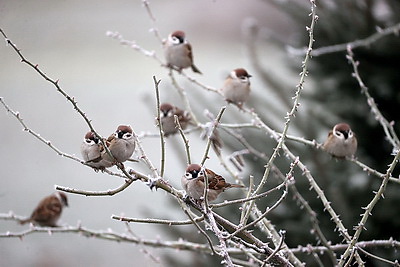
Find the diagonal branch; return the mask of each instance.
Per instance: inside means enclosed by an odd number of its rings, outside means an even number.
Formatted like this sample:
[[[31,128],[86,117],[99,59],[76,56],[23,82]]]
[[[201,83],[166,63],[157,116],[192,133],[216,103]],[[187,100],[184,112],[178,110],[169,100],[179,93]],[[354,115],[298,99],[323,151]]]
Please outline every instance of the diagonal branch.
[[[342,256],[339,262],[339,266],[343,266],[345,264],[345,260],[350,256],[350,254],[354,249],[360,235],[363,230],[368,219],[371,214],[373,209],[377,203],[383,196],[384,193],[391,174],[398,163],[400,158],[400,149],[395,156],[386,173],[385,179],[383,180],[379,189],[375,194],[375,195],[369,204],[365,207],[365,211],[360,221],[356,227],[356,231],[348,246],[346,250]]]
[[[382,38],[391,35],[398,35],[400,30],[400,23],[398,23],[384,29],[377,28],[377,32],[363,39],[359,39],[351,42],[317,48],[312,51],[312,56],[316,56],[315,57],[327,54],[339,52],[346,51],[349,46],[353,48],[363,47],[367,47],[376,42]],[[288,50],[290,54],[297,55],[301,55],[306,51],[303,49],[297,49],[289,47]]]
[[[400,141],[393,127],[393,123],[389,123],[380,111],[375,102],[374,98],[370,94],[368,88],[364,83],[361,78],[358,69],[359,62],[354,60],[354,55],[352,51],[353,47],[349,46],[347,48],[347,55],[346,57],[349,61],[353,68],[353,76],[359,84],[362,93],[366,96],[368,105],[369,105],[372,112],[375,116],[375,118],[381,125],[384,131],[387,138],[392,145],[396,149],[400,149]]]

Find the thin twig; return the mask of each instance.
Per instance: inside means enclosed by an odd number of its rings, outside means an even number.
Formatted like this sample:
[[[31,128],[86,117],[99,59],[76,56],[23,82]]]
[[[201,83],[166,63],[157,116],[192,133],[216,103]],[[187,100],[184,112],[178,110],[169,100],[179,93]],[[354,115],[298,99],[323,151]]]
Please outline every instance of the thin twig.
[[[148,15],[150,18],[152,22],[153,26],[151,29],[151,30],[155,35],[161,44],[162,44],[163,41],[160,35],[158,30],[155,26],[156,22],[156,19],[150,7],[149,1],[145,0],[142,0],[142,2],[146,10]]]
[[[221,230],[219,229],[214,217],[213,213],[210,211],[212,210],[205,208],[207,218],[210,224],[212,230],[219,241],[219,247],[221,250],[219,251],[219,255],[221,255],[224,259],[225,260],[221,263],[224,265],[229,267],[233,267],[234,266],[231,258],[227,249],[228,248],[224,237]]]
[[[153,164],[147,156],[141,144],[141,142],[137,137],[136,133],[134,132],[133,131],[133,135],[135,139],[135,141],[139,150],[141,154],[141,159],[143,159],[143,160],[152,172],[154,177],[157,178],[159,178],[160,177],[158,173],[156,168],[155,168]]]
[[[156,97],[157,117],[157,123],[159,128],[161,147],[161,165],[160,176],[162,177],[164,176],[165,162],[165,144],[164,133],[161,121],[160,108],[160,102],[159,85],[161,81],[162,80],[157,80],[155,76],[153,76],[154,85],[156,93]]]
[[[280,236],[281,236],[279,244],[275,249],[274,252],[265,259],[263,264],[262,267],[266,266],[266,265],[272,257],[282,249],[282,244],[283,246],[284,242],[286,231],[282,230],[280,231],[279,232]]]
[[[384,131],[387,138],[394,148],[398,150],[400,149],[400,141],[393,127],[393,123],[389,123],[380,111],[378,107],[375,102],[374,98],[370,94],[368,88],[364,83],[361,78],[358,68],[359,62],[355,61],[351,46],[347,46],[347,54],[346,58],[348,59],[351,64],[353,68],[353,76],[357,81],[361,89],[361,92],[366,96],[368,105],[369,105],[372,112],[375,116],[375,118],[381,125]]]
[[[215,251],[214,246],[211,239],[207,233],[203,230],[195,220],[196,219],[192,217],[190,209],[187,206],[180,198],[177,198],[179,204],[184,212],[189,218],[191,220],[192,224],[194,224],[201,234],[206,237],[207,241],[209,244],[210,248],[213,253],[214,254],[221,255]]]
[[[85,112],[83,112],[77,104],[77,102],[74,97],[72,97],[65,92],[59,85],[59,80],[54,80],[45,74],[45,72],[40,69],[36,63],[36,65],[27,60],[20,51],[14,43],[9,39],[0,27],[0,32],[6,40],[7,44],[9,44],[19,56],[22,62],[28,65],[34,69],[39,75],[47,81],[51,83],[62,96],[67,99],[67,101],[71,103],[73,107],[80,115],[84,120],[90,129],[96,136],[99,139],[107,153],[113,160],[114,158],[105,142],[105,139],[100,135],[96,131],[91,123],[91,120],[87,116]],[[128,179],[133,180],[133,179],[126,171],[122,164],[116,164],[117,167],[125,174]],[[53,147],[52,149],[58,152]]]
[[[363,39],[358,39],[354,41],[346,43],[323,47],[317,48],[312,51],[311,55],[316,57],[319,56],[332,53],[346,51],[349,45],[353,48],[362,47],[367,47],[371,45],[380,39],[386,36],[394,34],[394,35],[398,35],[400,30],[400,23],[391,26],[384,29],[377,28],[377,32]],[[299,49],[288,47],[289,54],[298,55],[303,55],[306,49]]]
[[[300,96],[304,86],[306,76],[308,75],[308,67],[309,61],[311,57],[311,52],[313,48],[314,40],[314,29],[316,22],[318,18],[316,14],[316,6],[314,0],[310,0],[311,6],[311,23],[310,27],[306,27],[309,34],[309,39],[308,48],[306,52],[305,57],[302,63],[302,70],[300,74],[300,80],[296,88],[293,104],[291,110],[287,114],[285,118],[285,125],[278,143],[274,150],[274,151],[270,158],[265,167],[265,171],[261,180],[259,184],[255,190],[254,189],[253,195],[258,194],[263,187],[267,180],[273,163],[281,149],[286,139],[286,135],[290,125],[292,119],[297,112],[299,105]]]
[[[32,135],[36,138],[43,143],[48,146],[59,155],[63,157],[71,159],[85,165],[90,166],[85,163],[85,162],[74,156],[67,154],[63,152],[53,145],[51,141],[47,140],[37,133],[28,127],[25,123],[19,112],[13,111],[4,101],[2,97],[0,97],[0,103],[4,106],[6,110],[16,118],[22,126],[23,127],[23,131],[27,132]]]
[[[124,184],[114,189],[112,189],[105,191],[89,191],[77,189],[56,185],[55,184],[55,189],[58,190],[65,192],[70,193],[88,196],[112,196],[116,194],[121,192],[131,185],[130,184],[135,180],[132,180],[126,179]]]
[[[245,198],[235,200],[225,201],[221,203],[215,204],[211,204],[210,207],[214,208],[218,208],[234,204],[245,203],[250,201],[259,199],[264,197],[278,190],[279,190],[286,185],[286,182],[282,182],[282,183],[271,189],[267,191],[257,195],[253,196],[248,196]]]
[[[151,51],[144,49],[140,46],[134,41],[130,41],[123,38],[123,37],[120,33],[116,32],[108,31],[106,33],[107,36],[112,38],[118,41],[121,45],[125,45],[128,46],[133,49],[148,57],[150,57],[156,60],[161,66],[165,66],[162,60],[156,55],[155,51]]]
[[[114,215],[112,215],[111,218],[120,221],[129,222],[142,223],[159,224],[163,224],[171,226],[174,225],[186,225],[193,224],[193,221],[197,222],[200,222],[204,220],[204,216],[200,216],[195,218],[194,217],[192,222],[192,220],[179,221],[169,220],[157,219],[149,218],[145,219],[137,218],[130,218]]]
[[[185,147],[187,161],[187,165],[191,164],[191,160],[190,151],[189,141],[186,137],[184,132],[180,124],[179,119],[177,115],[174,115],[174,121],[178,128],[180,134],[183,140]]]
[[[372,213],[372,211],[375,206],[380,199],[383,198],[383,195],[390,176],[394,169],[398,163],[400,158],[400,149],[395,156],[393,160],[389,166],[388,170],[387,170],[385,179],[383,180],[379,189],[375,194],[373,198],[369,204],[364,208],[365,210],[360,221],[356,227],[355,226],[356,231],[353,236],[346,250],[342,256],[339,262],[339,266],[343,266],[346,260],[350,255],[350,253],[354,250],[355,244],[356,244],[361,233],[365,227],[365,225],[369,217]]]
[[[237,234],[237,233],[250,227],[256,224],[261,221],[264,217],[278,206],[286,197],[288,192],[287,189],[287,183],[285,183],[286,187],[281,196],[271,207],[267,207],[264,213],[263,213],[255,220],[247,224],[240,227],[234,232],[227,237],[225,238],[231,238]]]
[[[173,71],[172,69],[169,69],[169,73],[168,73],[171,80],[172,84],[177,90],[180,96],[183,103],[184,103],[185,109],[186,110],[189,112],[191,119],[195,125],[200,125],[200,123],[197,119],[191,108],[185,89],[180,86],[176,80],[174,76]]]
[[[215,120],[207,138],[208,138],[206,148],[203,156],[200,165],[204,165],[205,161],[207,160],[209,151],[212,141],[212,139],[211,138],[214,131],[218,125],[221,119],[223,114],[226,109],[226,106],[223,106],[220,110]]]
[[[7,44],[11,46],[16,53],[17,53],[21,60],[21,62],[26,64],[32,68],[43,78],[47,81],[51,83],[62,96],[67,99],[67,101],[71,103],[73,107],[80,115],[84,120],[90,129],[100,140],[107,151],[111,156],[113,158],[106,145],[103,139],[97,132],[92,125],[91,120],[87,117],[86,113],[81,110],[77,104],[77,102],[74,97],[69,96],[59,85],[59,79],[55,80],[49,77],[40,67],[36,64],[34,64],[27,60],[21,52],[17,47],[7,36],[4,31],[0,27],[0,32],[6,40]]]
[[[337,245],[333,245],[328,249],[327,247],[323,246],[313,246],[309,245],[305,246],[299,246],[296,248],[292,248],[291,250],[292,252],[297,254],[302,253],[309,253],[312,251],[314,251],[318,253],[324,253],[328,251],[328,250],[337,251],[342,251],[347,249],[348,245],[349,244],[335,244]],[[357,248],[370,248],[387,247],[391,247],[394,249],[400,249],[400,241],[395,240],[391,238],[387,240],[381,240],[361,241],[356,243]]]
[[[399,266],[399,264],[395,262],[388,260],[373,254],[369,252],[362,248],[358,247],[357,248],[357,249],[366,255],[370,257],[383,262],[391,265],[392,266]]]

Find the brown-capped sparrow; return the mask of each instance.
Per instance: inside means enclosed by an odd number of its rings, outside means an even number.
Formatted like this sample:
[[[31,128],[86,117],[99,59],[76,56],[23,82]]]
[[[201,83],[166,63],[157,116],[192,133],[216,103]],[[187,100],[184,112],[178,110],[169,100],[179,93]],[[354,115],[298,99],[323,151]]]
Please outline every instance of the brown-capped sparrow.
[[[127,125],[119,125],[116,131],[107,139],[106,143],[108,148],[113,156],[115,160],[110,157],[105,149],[102,152],[102,157],[106,160],[115,163],[115,161],[122,163],[129,159],[132,155],[135,149],[135,139],[133,135],[133,132],[131,127]]]
[[[333,156],[339,158],[349,157],[353,157],[356,152],[357,148],[357,140],[349,125],[345,123],[339,123],[334,126],[332,131],[329,132],[327,139],[323,145],[323,149]]]
[[[252,77],[246,70],[242,68],[237,68],[239,69],[234,69],[226,79],[220,91],[225,98],[227,102],[237,104],[240,109],[248,99],[250,94],[250,82],[249,78]]]
[[[191,67],[193,71],[201,74],[200,70],[194,65],[193,60],[192,48],[190,44],[187,40],[184,31],[175,31],[168,36],[167,40],[164,41],[164,51],[167,64],[170,68],[175,68],[179,71],[186,68]]]
[[[61,192],[56,192],[51,195],[44,198],[40,202],[32,213],[30,217],[24,220],[21,220],[20,223],[23,224],[30,222],[36,225],[52,227],[57,227],[57,222],[61,215],[64,206],[68,206],[68,202],[66,193]]]
[[[90,131],[85,136],[83,143],[82,143],[80,148],[82,156],[85,162],[90,166],[96,169],[101,169],[108,168],[114,165],[113,164],[113,163],[104,159],[101,155],[104,148],[100,140],[94,133]]]
[[[178,129],[175,123],[175,120],[174,115],[176,115],[180,124],[182,129],[186,129],[191,119],[190,114],[186,111],[179,109],[179,108],[168,103],[162,103],[160,106],[160,118],[162,126],[162,128],[166,137],[172,134],[178,133]]]
[[[215,200],[221,192],[225,191],[226,189],[235,187],[239,188],[244,186],[237,184],[233,184],[227,183],[223,177],[217,174],[212,171],[201,166],[197,164],[190,164],[187,168],[185,174],[182,176],[181,181],[183,187],[187,194],[194,199],[198,200],[202,198],[204,194],[205,175],[207,175],[208,183],[208,200],[211,201]]]

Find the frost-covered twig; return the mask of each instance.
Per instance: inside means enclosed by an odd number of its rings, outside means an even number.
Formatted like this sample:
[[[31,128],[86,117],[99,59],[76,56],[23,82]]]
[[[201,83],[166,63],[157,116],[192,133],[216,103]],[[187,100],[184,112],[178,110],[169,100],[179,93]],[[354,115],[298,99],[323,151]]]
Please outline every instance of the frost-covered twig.
[[[354,54],[352,50],[352,46],[349,45],[347,48],[347,55],[346,57],[349,61],[353,68],[353,76],[357,81],[361,89],[362,94],[366,95],[368,105],[369,105],[372,112],[375,116],[375,118],[381,125],[389,142],[390,142],[395,150],[400,150],[400,142],[398,137],[395,131],[393,126],[394,122],[389,122],[383,115],[376,104],[374,98],[370,94],[368,88],[364,83],[361,78],[358,68],[359,62],[354,59]]]
[[[372,211],[377,203],[383,196],[388,182],[392,172],[399,162],[400,156],[400,149],[395,156],[388,169],[386,173],[385,179],[383,180],[379,189],[375,194],[373,198],[369,204],[364,208],[362,208],[366,211],[362,214],[362,218],[358,224],[355,228],[356,231],[351,240],[346,250],[342,256],[339,262],[339,266],[344,266],[345,263],[350,254],[355,248],[355,244],[356,244],[361,233],[365,229],[365,225],[370,215],[372,215]]]
[[[358,39],[354,41],[346,43],[333,45],[332,46],[328,46],[317,48],[312,51],[311,55],[316,57],[327,54],[346,51],[349,45],[353,48],[362,47],[367,47],[371,45],[382,38],[393,34],[398,36],[400,29],[400,23],[396,24],[385,29],[377,28],[377,32],[363,39]],[[288,47],[289,54],[298,55],[303,55],[306,49],[299,49]]]

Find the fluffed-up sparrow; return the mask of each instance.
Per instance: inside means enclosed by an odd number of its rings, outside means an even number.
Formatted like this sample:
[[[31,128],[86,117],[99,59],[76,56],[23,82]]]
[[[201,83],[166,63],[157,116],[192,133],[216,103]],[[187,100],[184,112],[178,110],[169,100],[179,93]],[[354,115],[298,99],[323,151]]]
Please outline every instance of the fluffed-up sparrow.
[[[193,71],[201,74],[200,70],[194,65],[193,61],[193,57],[192,48],[190,44],[187,40],[184,32],[179,30],[172,33],[168,36],[167,40],[164,41],[164,51],[167,64],[170,68],[175,68],[179,71],[186,68],[190,67]]]
[[[204,195],[205,175],[207,175],[208,183],[208,195],[208,201],[212,201],[216,199],[218,195],[227,189],[235,187],[240,188],[244,186],[237,184],[233,184],[227,183],[223,177],[217,174],[212,171],[197,164],[190,164],[187,168],[185,174],[182,176],[181,181],[183,187],[187,194],[194,199],[198,200],[202,198]]]
[[[23,224],[30,222],[36,225],[52,227],[57,227],[57,222],[62,214],[63,207],[68,206],[68,202],[66,193],[61,192],[56,192],[51,195],[44,198],[40,202],[32,213],[30,217],[24,220],[21,220],[20,223]]]
[[[108,148],[113,156],[115,160],[110,157],[105,149],[102,152],[102,157],[106,160],[115,163],[115,161],[122,163],[129,159],[132,155],[135,149],[135,140],[132,129],[129,125],[119,125],[116,131],[107,139],[106,143]]]
[[[250,82],[249,78],[252,77],[246,70],[242,68],[238,68],[233,70],[226,79],[220,91],[225,98],[227,102],[237,104],[240,109],[248,99],[250,94]]]
[[[329,132],[327,139],[323,145],[323,149],[333,156],[338,158],[353,157],[356,152],[357,148],[357,140],[349,125],[345,123],[339,123],[334,126],[332,131]]]
[[[175,125],[175,120],[174,116],[176,115],[180,124],[182,129],[186,129],[189,124],[191,119],[190,114],[186,111],[179,109],[179,108],[168,103],[162,103],[160,106],[160,118],[162,126],[162,128],[166,137],[172,134],[178,133],[178,129],[176,123]]]
[[[101,169],[108,168],[114,165],[111,161],[104,160],[102,156],[102,152],[104,148],[100,140],[94,133],[90,131],[85,136],[83,143],[82,143],[80,148],[82,156],[85,162],[90,166],[96,169]]]

